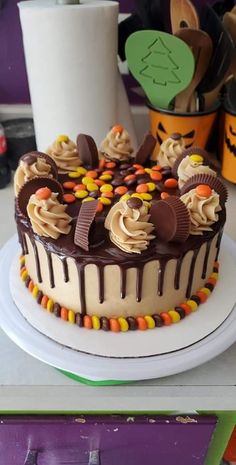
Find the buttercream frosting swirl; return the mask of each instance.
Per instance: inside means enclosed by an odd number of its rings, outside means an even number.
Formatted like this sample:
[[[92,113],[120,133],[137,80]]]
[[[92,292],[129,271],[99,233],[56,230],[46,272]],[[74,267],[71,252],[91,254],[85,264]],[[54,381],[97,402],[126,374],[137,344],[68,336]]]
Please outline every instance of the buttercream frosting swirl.
[[[120,201],[113,206],[109,212],[105,222],[105,228],[110,231],[110,239],[118,248],[128,253],[138,253],[138,254],[147,249],[151,240],[156,237],[150,233],[154,230],[153,224],[149,220],[150,216],[147,212],[147,207],[143,204],[139,209],[130,208],[125,201]]]
[[[214,223],[218,221],[218,213],[222,210],[219,201],[219,195],[212,189],[212,194],[208,197],[203,197],[197,194],[196,189],[193,189],[188,192],[180,197],[181,201],[185,204],[189,212],[191,221],[190,234],[195,235],[202,235],[204,231],[212,231],[211,227]]]
[[[174,139],[170,137],[163,141],[160,147],[160,150],[157,156],[157,161],[160,165],[161,167],[165,167],[167,166],[171,168],[172,168],[177,158],[182,155],[183,152],[185,148],[184,141],[182,137],[175,139]]]
[[[59,136],[52,144],[47,150],[47,154],[53,159],[57,166],[59,174],[64,174],[72,171],[76,171],[78,167],[79,167],[81,163],[78,152],[76,144],[72,141],[66,136]]]
[[[34,163],[30,164],[23,160],[21,160],[17,169],[15,173],[14,180],[14,187],[15,195],[17,196],[22,186],[28,181],[36,177],[52,177],[51,171],[51,167],[46,161],[43,157],[38,157]]]
[[[48,199],[44,200],[37,198],[36,194],[31,195],[27,207],[27,212],[34,232],[40,236],[49,237],[56,239],[62,234],[68,234],[71,228],[70,223],[72,218],[65,212],[67,206],[60,203],[57,199],[58,193],[51,193],[51,195]]]
[[[105,159],[115,161],[129,161],[132,157],[133,149],[131,145],[130,137],[128,133],[125,129],[119,131],[115,131],[113,127],[108,133],[104,139],[101,144],[100,150]]]
[[[183,186],[188,180],[189,179],[195,175],[200,174],[205,174],[209,175],[216,176],[216,172],[206,165],[203,165],[203,161],[201,162],[197,162],[191,159],[191,156],[186,156],[180,163],[177,171],[179,188],[181,189]]]

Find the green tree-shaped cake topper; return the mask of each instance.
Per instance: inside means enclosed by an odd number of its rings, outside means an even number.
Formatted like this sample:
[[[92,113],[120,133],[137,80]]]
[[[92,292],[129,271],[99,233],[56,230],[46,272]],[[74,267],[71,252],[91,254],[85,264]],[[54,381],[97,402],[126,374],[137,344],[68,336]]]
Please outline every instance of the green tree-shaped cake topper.
[[[128,64],[130,71],[142,86],[150,102],[155,106],[163,108],[167,108],[174,97],[189,85],[193,76],[195,63],[193,55],[189,47],[180,39],[167,33],[149,30],[135,32],[129,37],[126,43],[125,51]]]

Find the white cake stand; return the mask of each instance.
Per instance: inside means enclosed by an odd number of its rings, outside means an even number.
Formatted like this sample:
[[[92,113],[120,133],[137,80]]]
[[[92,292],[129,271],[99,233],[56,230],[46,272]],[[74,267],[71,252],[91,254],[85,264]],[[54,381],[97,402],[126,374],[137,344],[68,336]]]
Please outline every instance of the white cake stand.
[[[236,289],[234,282],[235,270],[236,247],[234,242],[227,237],[223,237],[222,252],[222,257],[226,256],[228,260],[221,260],[221,278],[208,302],[203,305],[204,309],[201,316],[201,308],[194,314],[188,317],[179,324],[171,326],[177,331],[182,331],[183,323],[188,322],[189,328],[195,328],[195,317],[204,321],[204,317],[208,314],[208,304],[215,294],[215,300],[221,308],[222,321],[218,320],[217,328],[197,342],[182,349],[163,354],[147,356],[148,348],[144,347],[143,355],[139,352],[139,358],[130,356],[130,349],[128,350],[129,358],[111,358],[87,354],[67,347],[54,341],[40,332],[30,325],[14,303],[9,284],[9,276],[11,265],[19,249],[16,235],[5,244],[0,253],[0,268],[1,272],[0,291],[0,325],[9,337],[21,348],[38,359],[63,371],[68,375],[76,379],[89,382],[93,384],[115,384],[132,381],[162,377],[178,373],[195,367],[215,357],[225,350],[236,341]],[[167,340],[169,327],[144,332],[147,345],[155,330],[157,339],[162,330],[166,330],[165,335]],[[31,295],[18,279],[26,296],[31,299],[32,307],[34,303]],[[53,315],[46,314],[38,305],[36,310],[57,321]],[[126,344],[129,348],[129,333],[121,335],[126,337]],[[85,331],[92,338],[95,331]],[[222,299],[222,291],[225,287],[225,292]],[[14,272],[11,272],[11,279],[13,279]],[[116,335],[109,333],[114,339]]]

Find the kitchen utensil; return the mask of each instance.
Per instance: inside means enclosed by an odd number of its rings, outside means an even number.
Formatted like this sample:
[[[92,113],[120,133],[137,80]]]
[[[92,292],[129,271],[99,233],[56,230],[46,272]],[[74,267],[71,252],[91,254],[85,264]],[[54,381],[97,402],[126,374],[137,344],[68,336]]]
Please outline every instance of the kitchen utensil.
[[[199,29],[199,19],[198,15],[194,6],[190,0],[170,0],[170,12],[172,32],[174,34],[181,28],[187,27],[193,29]]]
[[[201,81],[208,67],[209,63],[212,53],[213,46],[212,45],[212,41],[208,34],[202,30],[186,28],[183,28],[176,31],[175,36],[181,39],[189,46],[192,51],[194,57],[195,63],[195,69],[193,78],[187,88],[177,95],[175,101],[175,110],[179,112],[185,112],[189,110],[190,100],[193,95],[196,88]],[[195,110],[192,105],[192,110]]]
[[[220,91],[223,86],[232,75],[236,75],[236,15],[231,12],[226,12],[223,18],[223,23],[225,28],[228,32],[234,44],[234,52],[229,67],[219,83],[211,92],[205,94],[204,97],[205,105],[205,109],[211,108],[215,101]],[[235,12],[236,14],[236,9]]]
[[[165,18],[165,8],[168,12],[168,2],[163,2],[160,0],[137,0],[135,1],[137,12],[142,21],[143,27],[145,29],[164,30],[165,28],[164,22]]]
[[[147,30],[145,31],[139,31],[131,35],[126,42],[126,56],[130,71],[142,86],[146,94],[152,105],[164,108],[168,107],[173,98],[189,85],[194,73],[194,57],[189,47],[180,39],[167,33],[156,31]]]
[[[217,87],[224,77],[229,68],[234,50],[234,46],[231,38],[220,19],[214,11],[209,5],[204,5],[200,19],[201,21],[201,29],[209,34],[213,43],[213,53],[206,73],[198,87],[198,91],[203,94],[211,91]]]

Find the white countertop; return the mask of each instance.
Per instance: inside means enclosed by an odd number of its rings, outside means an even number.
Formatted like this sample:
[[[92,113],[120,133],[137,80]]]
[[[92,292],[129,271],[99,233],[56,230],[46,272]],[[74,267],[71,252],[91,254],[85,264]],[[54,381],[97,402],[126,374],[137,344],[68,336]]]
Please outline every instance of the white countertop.
[[[54,369],[28,355],[19,348],[0,330],[0,411],[21,411],[82,412],[135,411],[139,412],[168,411],[181,410],[186,412],[196,410],[236,410],[236,344],[215,359],[197,368],[181,374],[156,380],[135,383],[129,385],[109,387],[91,387],[80,384],[66,377]],[[10,185],[7,189],[0,190],[0,216],[2,220],[0,228],[0,246],[15,233],[14,217],[13,190]],[[229,201],[227,205],[228,217],[225,232],[236,241],[236,219],[235,215],[236,197],[236,186],[228,184],[229,192]]]

